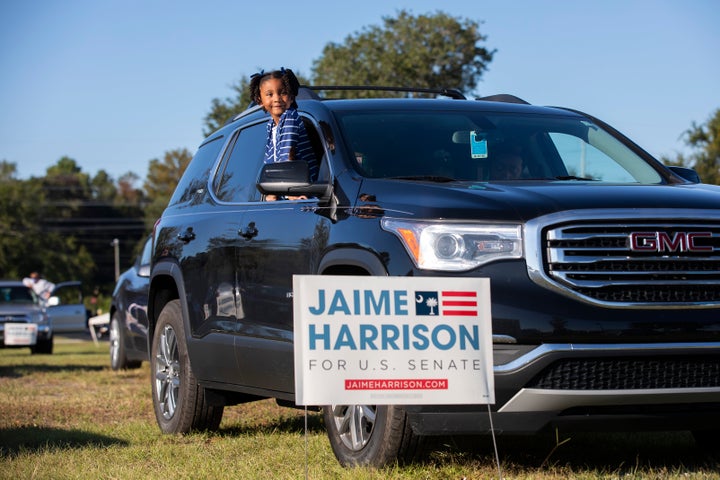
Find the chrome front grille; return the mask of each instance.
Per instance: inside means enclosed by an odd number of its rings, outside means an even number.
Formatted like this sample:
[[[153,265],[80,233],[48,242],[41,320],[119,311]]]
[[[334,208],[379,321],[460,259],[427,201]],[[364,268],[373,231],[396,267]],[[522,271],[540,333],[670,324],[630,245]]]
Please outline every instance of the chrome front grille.
[[[686,219],[672,220],[666,217],[661,221],[642,217],[630,220],[620,217],[616,221],[606,214],[602,220],[578,220],[534,227],[539,245],[535,266],[531,257],[527,260],[534,280],[588,302],[614,306],[632,306],[640,308],[705,307],[720,307],[720,220],[713,218],[706,222]],[[703,217],[696,212],[696,217]]]

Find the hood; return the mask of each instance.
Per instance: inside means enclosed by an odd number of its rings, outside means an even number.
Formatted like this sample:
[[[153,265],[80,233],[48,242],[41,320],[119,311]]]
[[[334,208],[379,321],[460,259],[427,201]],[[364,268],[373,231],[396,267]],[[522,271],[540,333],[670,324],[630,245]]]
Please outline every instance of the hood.
[[[8,316],[15,316],[30,315],[43,312],[43,310],[40,306],[32,304],[0,304],[0,321],[4,321],[4,318]]]
[[[525,222],[536,217],[567,210],[600,209],[651,209],[720,210],[720,186],[697,184],[650,185],[616,184],[570,181],[554,181],[493,183],[461,182],[438,183],[374,179],[365,179],[361,187],[357,209],[369,208],[388,216],[411,216],[419,218],[474,219]]]

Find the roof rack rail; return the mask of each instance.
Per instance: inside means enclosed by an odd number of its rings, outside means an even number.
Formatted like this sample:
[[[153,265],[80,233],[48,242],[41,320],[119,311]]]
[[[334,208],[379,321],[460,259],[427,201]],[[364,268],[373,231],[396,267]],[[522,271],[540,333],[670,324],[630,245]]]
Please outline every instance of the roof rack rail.
[[[385,91],[399,92],[418,93],[430,93],[448,97],[454,99],[464,100],[467,98],[458,90],[454,89],[442,88],[438,89],[430,88],[404,87],[384,86],[302,86],[305,88],[315,91],[320,91],[324,90],[331,91]]]
[[[516,96],[509,94],[496,94],[494,95],[486,96],[482,97],[478,97],[474,100],[486,101],[490,101],[510,103],[525,104],[530,105],[530,103]]]
[[[321,98],[312,88],[304,85],[301,85],[299,88],[298,94],[295,99],[307,99],[320,100]]]
[[[448,97],[454,99],[465,100],[466,98],[461,92],[455,89],[445,89],[447,88],[438,89],[407,87],[377,86],[316,86],[300,85],[296,99],[306,99],[319,100],[323,99],[315,92],[324,90],[343,91],[387,91],[425,93],[431,93]],[[253,101],[251,101],[247,108],[243,111],[229,118],[224,125],[226,125],[256,110],[260,109],[260,106]]]

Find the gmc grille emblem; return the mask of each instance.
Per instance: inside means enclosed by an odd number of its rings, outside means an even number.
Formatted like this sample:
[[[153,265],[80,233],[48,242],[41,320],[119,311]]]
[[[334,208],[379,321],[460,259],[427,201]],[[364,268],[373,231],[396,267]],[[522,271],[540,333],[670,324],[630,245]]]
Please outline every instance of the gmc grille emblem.
[[[713,247],[709,245],[698,245],[698,240],[708,238],[712,238],[712,232],[677,232],[673,234],[665,232],[632,232],[629,236],[631,250],[641,252],[713,252]]]

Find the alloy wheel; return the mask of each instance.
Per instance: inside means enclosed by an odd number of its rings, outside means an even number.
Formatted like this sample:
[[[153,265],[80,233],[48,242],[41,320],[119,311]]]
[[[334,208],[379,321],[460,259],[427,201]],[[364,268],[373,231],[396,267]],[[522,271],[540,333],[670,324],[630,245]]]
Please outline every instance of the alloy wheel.
[[[353,451],[358,451],[365,447],[371,438],[375,423],[377,407],[369,405],[332,405],[332,413],[336,429],[341,440],[346,447]]]
[[[179,374],[180,374],[177,337],[174,330],[170,325],[166,325],[161,332],[159,340],[159,351],[156,357],[155,366],[155,376],[157,402],[164,418],[168,420],[172,418],[176,410],[180,384]]]

